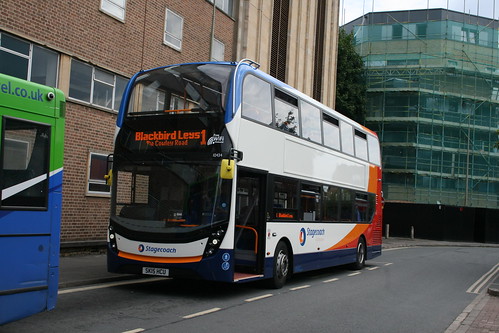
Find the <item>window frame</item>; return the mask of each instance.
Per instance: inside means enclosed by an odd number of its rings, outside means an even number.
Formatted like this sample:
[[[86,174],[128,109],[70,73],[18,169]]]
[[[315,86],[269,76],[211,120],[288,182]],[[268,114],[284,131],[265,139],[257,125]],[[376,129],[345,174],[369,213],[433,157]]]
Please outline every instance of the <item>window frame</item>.
[[[21,138],[14,139],[6,137],[7,127],[7,121],[20,122],[27,124],[31,124],[33,129],[36,129],[36,134],[38,138],[38,130],[43,129],[45,135],[49,135],[44,145],[40,147],[44,149],[45,154],[43,156],[45,160],[41,167],[43,172],[38,176],[35,179],[45,175],[45,179],[29,186],[29,187],[4,199],[2,194],[0,197],[0,210],[9,210],[44,211],[48,210],[49,190],[50,167],[51,153],[52,125],[48,123],[39,122],[7,116],[3,116],[0,122],[1,129],[0,142],[0,188],[0,192],[17,185],[17,184],[10,186],[4,188],[4,179],[7,179],[4,174],[6,170],[4,169],[5,155],[5,141],[9,140],[17,142],[26,142],[28,150],[31,150],[30,156],[26,156],[31,158],[37,147],[37,138],[35,137],[34,145],[32,145],[27,141],[21,140]],[[43,182],[43,205],[34,206],[24,205],[4,205],[3,201],[33,187],[38,186],[39,182]],[[29,164],[30,161],[26,160],[26,170],[28,170]],[[20,184],[31,179],[22,180]]]
[[[0,51],[2,51],[13,56],[19,57],[27,60],[26,77],[22,77],[16,76],[16,77],[32,82],[50,86],[57,87],[59,74],[59,69],[60,57],[59,53],[50,49],[31,42],[27,40],[23,39],[11,34],[0,31]],[[45,76],[45,82],[35,81],[32,80],[34,64],[36,55],[35,49],[37,48],[46,52],[52,53],[56,56],[56,60],[54,66],[55,72],[51,78],[47,78],[48,75]],[[8,36],[8,37],[19,41],[23,43],[28,44],[28,54],[25,54],[1,45],[2,35]],[[15,76],[10,74],[7,75]]]
[[[212,43],[211,57],[211,61],[224,61],[225,57],[225,44],[221,41],[215,38],[213,38]],[[221,56],[221,58],[217,57]]]
[[[273,84],[272,98],[273,97],[272,103],[273,113],[273,126],[274,128],[284,132],[298,137],[302,137],[302,122],[301,115],[300,102],[302,99],[293,94],[289,93],[285,91],[281,88]],[[296,132],[292,132],[292,127],[287,128],[287,124],[285,127],[287,120],[282,122],[283,123],[278,124],[277,113],[278,107],[276,102],[282,103],[281,105],[289,107],[293,109],[293,115],[297,119],[295,120],[296,126]]]
[[[122,98],[121,94],[122,95],[126,86],[128,79],[119,75],[113,73],[109,71],[93,66],[87,63],[74,58],[72,58],[71,61],[70,73],[69,86],[68,98],[73,101],[78,101],[90,105],[90,106],[114,112],[118,112]],[[89,99],[87,100],[80,99],[77,97],[71,96],[71,91],[74,86],[71,79],[73,66],[73,62],[77,62],[91,69],[90,73],[90,78],[85,78],[90,80],[90,86]],[[96,103],[94,99],[95,95],[95,89],[96,83],[106,85],[112,87],[112,94],[111,107],[104,106]],[[113,76],[113,81],[112,85],[97,78],[95,74],[99,72],[101,72],[105,74]],[[121,93],[117,91],[119,84],[119,79],[123,79],[123,90]],[[119,101],[119,103],[115,102]]]
[[[92,164],[93,161],[92,157],[95,156],[104,157],[106,160],[106,164],[109,154],[110,153],[97,152],[93,151],[89,151],[87,165],[87,171],[86,192],[86,196],[101,197],[111,197],[111,186],[107,184],[106,180],[104,179],[104,175],[102,175],[102,180],[93,178],[91,178]],[[91,190],[90,187],[92,185],[105,185],[110,189],[107,191]],[[110,166],[106,165],[106,169],[109,169]]]
[[[375,193],[353,189],[331,184],[311,182],[305,180],[273,174],[269,179],[270,184],[269,192],[266,192],[270,215],[269,222],[278,223],[320,223],[333,224],[337,223],[360,224],[372,224],[376,210],[377,194]],[[305,218],[305,209],[307,205],[304,200],[312,200],[315,196],[315,202],[313,205],[315,208],[315,213],[309,212],[308,218]],[[357,213],[362,210],[362,214]]]
[[[122,22],[125,22],[126,12],[126,1],[128,0],[122,0],[122,5],[117,3],[117,0],[101,0],[100,7],[100,11]],[[108,4],[114,7],[121,9],[122,13],[122,16],[120,16],[111,11],[104,7],[104,4]]]
[[[241,101],[241,116],[245,119],[251,120],[256,122],[265,126],[272,127],[274,123],[274,111],[273,94],[272,90],[274,87],[274,85],[258,76],[249,74],[243,78],[242,86]],[[250,83],[245,82],[251,77],[252,79],[249,80],[258,80],[253,82],[263,83],[267,86],[262,88],[264,92],[268,93],[268,104],[265,108],[260,108],[259,105],[254,104],[252,99],[249,103],[245,100],[253,96],[246,95],[246,91],[249,89],[245,89],[245,85]],[[256,109],[255,106],[257,106],[259,110],[262,110],[261,114],[266,117],[257,117],[252,114],[248,113],[248,108],[252,107]],[[256,99],[257,100],[265,100],[264,98]]]
[[[165,20],[163,36],[163,43],[168,46],[178,51],[182,51],[183,36],[183,32],[184,20],[183,16],[182,16],[167,8],[165,10]],[[180,19],[180,36],[176,36],[176,35],[169,31],[167,31],[168,21],[169,14],[174,16]],[[179,41],[179,45],[177,45],[167,40],[167,36]]]
[[[232,0],[215,0],[215,2],[216,8],[217,8],[231,17],[233,16],[233,7],[234,1]],[[206,0],[212,4],[214,3],[214,0]],[[219,4],[222,3],[221,5]]]

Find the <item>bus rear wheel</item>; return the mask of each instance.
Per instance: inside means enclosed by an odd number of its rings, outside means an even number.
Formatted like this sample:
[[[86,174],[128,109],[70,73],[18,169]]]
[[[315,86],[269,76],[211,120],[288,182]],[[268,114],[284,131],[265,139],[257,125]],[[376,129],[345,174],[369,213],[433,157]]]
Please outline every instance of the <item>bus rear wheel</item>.
[[[356,260],[351,266],[351,268],[355,270],[359,270],[363,268],[365,265],[366,255],[367,247],[366,249],[366,244],[364,238],[360,237],[357,247],[356,254]]]
[[[283,287],[289,275],[290,269],[289,250],[285,243],[281,241],[277,246],[274,254],[273,265],[273,276],[270,281],[270,287],[275,289],[279,289]]]

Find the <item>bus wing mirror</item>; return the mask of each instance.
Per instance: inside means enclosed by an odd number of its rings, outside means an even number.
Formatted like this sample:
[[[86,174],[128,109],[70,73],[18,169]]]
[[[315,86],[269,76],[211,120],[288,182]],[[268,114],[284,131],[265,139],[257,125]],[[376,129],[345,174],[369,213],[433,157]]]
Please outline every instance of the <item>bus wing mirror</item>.
[[[106,184],[109,186],[113,185],[112,184],[112,176],[113,158],[113,154],[111,154],[107,156],[107,160],[106,163],[108,172],[105,176],[104,174],[104,179],[106,180]]]
[[[106,184],[109,186],[113,185],[112,184],[112,169],[110,169],[108,173],[109,174],[104,175],[104,179],[106,180]]]
[[[234,160],[228,159],[223,159],[221,163],[220,176],[223,179],[232,179],[234,178],[235,162]]]

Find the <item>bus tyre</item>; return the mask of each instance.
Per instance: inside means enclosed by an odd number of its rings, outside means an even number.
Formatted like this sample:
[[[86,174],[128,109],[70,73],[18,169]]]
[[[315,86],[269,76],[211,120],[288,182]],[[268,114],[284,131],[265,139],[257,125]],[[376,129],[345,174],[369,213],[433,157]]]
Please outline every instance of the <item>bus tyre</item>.
[[[270,287],[275,289],[279,289],[283,287],[286,281],[289,274],[289,252],[288,248],[285,243],[281,241],[277,246],[274,254],[273,265],[273,276],[270,282]]]
[[[366,246],[364,238],[360,237],[357,247],[356,254],[356,260],[351,266],[351,268],[355,270],[359,270],[363,268],[365,266],[366,254],[367,249]]]

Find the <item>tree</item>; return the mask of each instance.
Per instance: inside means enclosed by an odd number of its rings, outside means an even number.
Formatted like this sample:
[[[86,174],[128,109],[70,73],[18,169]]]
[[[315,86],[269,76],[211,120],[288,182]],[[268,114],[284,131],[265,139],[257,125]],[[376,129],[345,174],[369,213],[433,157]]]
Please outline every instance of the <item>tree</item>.
[[[338,50],[336,99],[336,110],[341,113],[358,122],[364,125],[366,114],[366,85],[364,65],[362,58],[355,50],[355,39],[353,33],[347,34],[342,27],[339,31]]]

